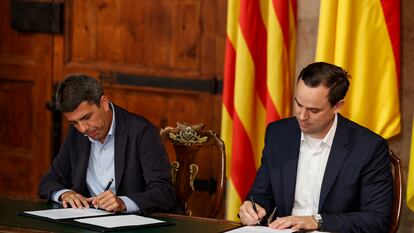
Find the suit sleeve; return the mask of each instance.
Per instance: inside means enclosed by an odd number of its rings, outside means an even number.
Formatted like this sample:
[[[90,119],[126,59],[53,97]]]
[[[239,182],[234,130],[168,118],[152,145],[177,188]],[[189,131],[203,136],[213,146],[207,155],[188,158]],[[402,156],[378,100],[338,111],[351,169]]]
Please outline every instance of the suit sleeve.
[[[174,205],[175,201],[174,188],[171,179],[171,171],[169,161],[163,145],[160,139],[158,132],[154,126],[150,126],[145,128],[141,138],[137,143],[139,158],[142,165],[144,179],[146,184],[146,188],[144,192],[134,193],[125,195],[127,196],[136,203],[141,210],[150,211],[154,209],[159,210],[170,210]]]
[[[249,196],[252,195],[257,203],[261,206],[266,209],[266,214],[269,215],[273,210],[275,206],[271,184],[269,169],[268,160],[270,148],[269,127],[266,129],[265,140],[265,145],[262,153],[261,164],[260,168],[258,169],[256,177],[253,185],[249,194]],[[250,197],[246,197],[247,200]]]
[[[71,175],[70,173],[71,169],[70,152],[69,142],[69,138],[67,138],[64,143],[60,149],[59,153],[53,161],[52,165],[47,172],[42,178],[39,184],[38,191],[39,198],[44,199],[51,201],[52,199],[52,193],[64,189],[69,189],[73,186],[70,179]]]
[[[393,194],[393,184],[388,146],[384,139],[374,145],[361,173],[360,178],[360,193],[359,198],[360,211],[337,214],[325,213],[321,213],[323,221],[322,230],[327,231],[354,232],[373,232],[371,233],[387,232],[390,226],[391,218]]]

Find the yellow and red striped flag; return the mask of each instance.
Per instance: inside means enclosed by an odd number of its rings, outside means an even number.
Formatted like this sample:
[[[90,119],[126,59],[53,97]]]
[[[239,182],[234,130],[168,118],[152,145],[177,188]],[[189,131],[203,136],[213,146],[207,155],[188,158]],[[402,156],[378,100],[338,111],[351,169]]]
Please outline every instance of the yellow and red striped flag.
[[[399,76],[400,72],[400,0],[321,0],[316,60],[329,62],[341,66],[351,74],[351,83],[342,114],[386,138],[392,137],[400,132]]]
[[[296,0],[229,0],[228,6],[226,52],[223,94],[222,123],[221,136],[226,144],[228,185],[226,199],[226,219],[236,220],[240,205],[245,198],[254,180],[259,163],[264,143],[265,128],[268,123],[291,115],[292,93],[292,83],[294,79],[296,30]]]

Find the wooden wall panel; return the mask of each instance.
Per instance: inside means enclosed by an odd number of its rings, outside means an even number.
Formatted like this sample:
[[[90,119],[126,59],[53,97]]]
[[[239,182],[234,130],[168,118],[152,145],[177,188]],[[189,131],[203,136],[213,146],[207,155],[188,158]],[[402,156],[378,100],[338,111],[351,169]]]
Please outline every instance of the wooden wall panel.
[[[24,196],[32,192],[32,185],[30,181],[32,170],[32,166],[34,158],[32,150],[32,142],[33,122],[27,116],[33,116],[33,103],[30,98],[33,96],[33,83],[25,81],[3,80],[0,80],[0,113],[1,111],[0,120],[1,124],[0,131],[0,155],[1,159],[0,168],[0,189],[3,194]]]
[[[52,65],[52,36],[47,34],[22,32],[11,27],[11,14],[10,1],[0,1],[0,109],[1,113],[0,122],[0,195],[11,195],[36,197],[38,183],[40,178],[46,170],[50,162],[51,132],[51,116],[45,106],[51,95]]]
[[[159,106],[166,106],[166,99],[162,96],[154,94],[150,92],[125,90],[113,89],[105,88],[105,89],[109,96],[111,101],[120,106],[130,111],[144,116],[154,124],[159,127],[164,124],[160,123],[166,121],[159,117],[161,116],[165,116],[166,112],[165,108]]]
[[[67,35],[65,43],[66,55],[66,63],[82,64],[105,70],[108,65],[125,67],[139,70],[140,74],[162,74],[171,76],[184,75],[197,75],[200,67],[201,35],[201,16],[200,1],[164,0],[157,1],[149,0],[126,0],[120,1],[99,0],[95,1],[70,1],[67,9],[70,19],[67,26]]]
[[[30,100],[33,95],[32,89],[33,87],[33,83],[25,81],[14,81],[0,80],[0,113],[1,111],[0,120],[2,126],[0,129],[0,147],[18,148],[30,151],[32,146],[32,136],[29,132],[33,132],[33,123],[31,120],[27,120],[26,116],[33,116],[33,102]]]

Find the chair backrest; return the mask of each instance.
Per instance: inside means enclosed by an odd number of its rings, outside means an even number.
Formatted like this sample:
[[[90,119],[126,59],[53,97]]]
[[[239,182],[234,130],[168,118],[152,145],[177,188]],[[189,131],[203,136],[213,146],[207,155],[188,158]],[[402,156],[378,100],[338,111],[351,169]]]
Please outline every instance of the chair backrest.
[[[392,166],[394,181],[394,194],[393,209],[391,227],[389,231],[389,233],[395,233],[398,231],[400,220],[401,211],[402,197],[402,170],[401,161],[390,149],[389,153]]]
[[[192,125],[185,123],[177,122],[177,128],[168,127],[161,129],[160,134],[163,139],[172,143],[176,156],[176,161],[171,162],[172,170],[172,177],[176,190],[176,198],[177,208],[187,215],[192,215],[191,211],[188,207],[188,200],[195,189],[194,187],[194,183],[198,170],[198,165],[194,164],[199,150],[203,147],[216,147],[218,150],[219,160],[219,166],[217,170],[216,178],[217,182],[213,203],[208,213],[207,217],[215,218],[219,212],[221,208],[225,185],[225,152],[224,143],[213,131],[203,129],[205,125],[201,124]]]

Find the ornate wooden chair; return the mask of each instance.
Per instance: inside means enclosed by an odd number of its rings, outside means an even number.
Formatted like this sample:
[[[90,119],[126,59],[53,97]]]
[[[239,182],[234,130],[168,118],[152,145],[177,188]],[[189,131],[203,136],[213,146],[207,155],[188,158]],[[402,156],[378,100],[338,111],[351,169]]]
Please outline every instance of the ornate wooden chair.
[[[395,233],[397,232],[399,227],[401,210],[402,198],[402,171],[401,160],[390,150],[389,152],[391,161],[394,180],[394,194],[393,209],[391,227],[389,231],[389,233]]]
[[[199,150],[203,147],[216,147],[219,151],[219,164],[216,188],[213,203],[208,213],[207,217],[215,218],[220,211],[222,202],[225,185],[225,152],[224,143],[212,130],[205,130],[203,124],[190,125],[186,123],[177,122],[177,128],[168,127],[161,129],[160,134],[163,139],[172,143],[176,156],[176,161],[171,162],[172,170],[172,177],[176,190],[176,200],[177,208],[187,215],[192,215],[192,211],[188,209],[188,200],[195,189],[194,184],[195,178],[198,172],[199,167],[195,162]]]

